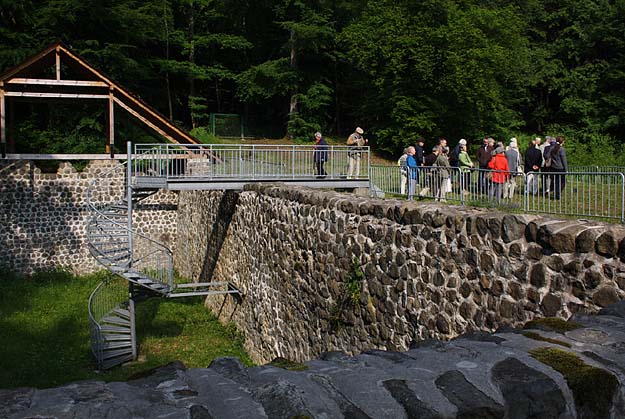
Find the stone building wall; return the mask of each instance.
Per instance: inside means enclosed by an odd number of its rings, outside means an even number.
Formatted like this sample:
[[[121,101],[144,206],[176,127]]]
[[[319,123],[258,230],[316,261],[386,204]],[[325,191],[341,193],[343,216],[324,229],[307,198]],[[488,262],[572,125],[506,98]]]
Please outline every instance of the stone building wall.
[[[175,265],[188,278],[233,282],[241,291],[244,298],[208,297],[207,304],[225,321],[234,320],[246,335],[246,348],[257,363],[280,356],[299,361],[312,358],[325,351],[340,350],[350,353],[366,349],[407,350],[412,342],[432,337],[447,339],[472,330],[491,331],[506,325],[517,325],[537,316],[568,317],[575,312],[591,312],[625,297],[625,227],[591,222],[556,220],[538,216],[509,214],[424,203],[371,199],[333,192],[270,185],[253,187],[244,192],[182,192],[180,196]],[[349,276],[353,257],[362,268],[364,280]]]
[[[61,163],[56,174],[44,173],[31,161],[5,161],[0,163],[0,266],[11,271],[26,273],[45,269],[67,268],[77,273],[88,273],[101,268],[89,253],[85,238],[85,229],[88,218],[86,207],[86,191],[90,182],[109,170],[114,169],[109,175],[97,180],[94,196],[96,202],[118,202],[124,193],[124,167],[116,161],[103,160],[90,162],[80,173],[68,162]],[[134,222],[137,229],[170,246],[175,246],[177,194],[170,192],[160,192],[144,201],[136,208]]]

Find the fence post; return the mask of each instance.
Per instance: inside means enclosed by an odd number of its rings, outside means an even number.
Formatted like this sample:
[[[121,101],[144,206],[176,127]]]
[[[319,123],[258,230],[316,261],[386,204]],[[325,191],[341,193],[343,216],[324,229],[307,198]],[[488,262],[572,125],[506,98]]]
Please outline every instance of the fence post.
[[[132,195],[132,144],[129,140],[127,143],[127,191],[126,189],[127,197],[127,219],[129,259],[128,266],[129,270],[132,266],[133,256],[133,246],[132,223],[132,210],[133,208]]]

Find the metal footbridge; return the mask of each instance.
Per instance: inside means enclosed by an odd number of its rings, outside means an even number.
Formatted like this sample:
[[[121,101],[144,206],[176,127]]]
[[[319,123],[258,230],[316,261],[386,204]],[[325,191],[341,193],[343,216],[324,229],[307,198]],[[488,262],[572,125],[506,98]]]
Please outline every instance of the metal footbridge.
[[[143,299],[155,296],[169,298],[239,294],[235,285],[227,282],[185,282],[175,275],[172,251],[165,245],[137,230],[133,225],[133,212],[142,200],[154,200],[153,195],[161,189],[172,190],[212,190],[241,189],[248,183],[273,182],[324,188],[348,188],[369,187],[369,173],[370,161],[368,148],[330,147],[319,150],[311,146],[135,144],[128,143],[127,160],[102,173],[90,183],[85,197],[89,216],[86,234],[89,251],[96,260],[114,275],[102,281],[92,293],[89,300],[91,348],[99,369],[105,369],[136,359],[137,353],[135,314],[135,304]]]

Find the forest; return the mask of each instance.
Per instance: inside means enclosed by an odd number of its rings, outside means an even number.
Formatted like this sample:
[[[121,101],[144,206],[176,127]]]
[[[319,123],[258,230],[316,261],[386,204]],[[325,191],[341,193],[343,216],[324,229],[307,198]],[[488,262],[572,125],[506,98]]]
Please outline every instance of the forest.
[[[233,113],[243,116],[247,132],[256,137],[309,139],[317,129],[331,137],[344,138],[358,125],[366,129],[370,142],[378,151],[393,155],[422,135],[431,143],[439,136],[448,137],[454,145],[461,136],[476,145],[485,134],[503,139],[513,136],[564,135],[572,137],[580,155],[589,160],[618,158],[625,136],[625,0],[279,0],[0,0],[0,74],[59,39],[97,68],[138,95],[182,127],[197,132],[208,125],[210,113]],[[89,104],[56,106],[20,106],[16,133],[34,148],[54,138],[60,148],[79,138],[83,148],[103,135],[106,111]],[[130,125],[121,127],[128,139],[135,135]]]

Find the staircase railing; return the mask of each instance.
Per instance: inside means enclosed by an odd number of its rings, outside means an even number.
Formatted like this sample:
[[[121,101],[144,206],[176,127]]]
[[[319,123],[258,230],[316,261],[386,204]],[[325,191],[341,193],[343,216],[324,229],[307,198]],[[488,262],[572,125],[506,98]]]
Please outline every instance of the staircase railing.
[[[134,229],[127,221],[128,213],[128,197],[124,195],[127,174],[127,162],[123,162],[104,172],[90,182],[86,194],[86,200],[87,208],[91,215],[88,225],[88,231],[87,238],[92,252],[98,261],[111,271],[118,274],[130,271],[145,273],[158,282],[166,286],[169,290],[173,289],[173,254],[169,248],[163,244]],[[129,253],[128,259],[123,261],[112,259],[109,255],[116,255],[111,247],[123,243],[121,236],[122,231],[126,234]],[[100,237],[97,241],[92,239],[94,235],[106,237]]]
[[[136,358],[136,342],[134,312],[134,301],[131,296],[128,281],[165,295],[173,290],[173,254],[167,247],[133,228],[132,217],[133,204],[150,195],[134,191],[132,184],[131,162],[133,157],[128,152],[128,161],[103,171],[94,179],[89,182],[86,194],[86,208],[90,215],[87,225],[87,240],[90,252],[99,263],[118,276],[104,281],[91,293],[88,306],[90,322],[91,348],[99,369],[105,369]],[[163,285],[155,288],[155,283]]]
[[[107,345],[108,341],[103,330],[102,320],[113,311],[121,308],[134,311],[134,307],[129,300],[129,292],[127,282],[120,277],[111,277],[101,282],[90,295],[88,306],[90,325],[91,347],[92,353],[96,360],[99,369],[104,369],[106,360]],[[131,324],[128,330],[128,338],[131,339],[131,352],[134,358],[135,354],[134,352],[136,347],[134,329],[134,314],[132,311],[129,316]]]

